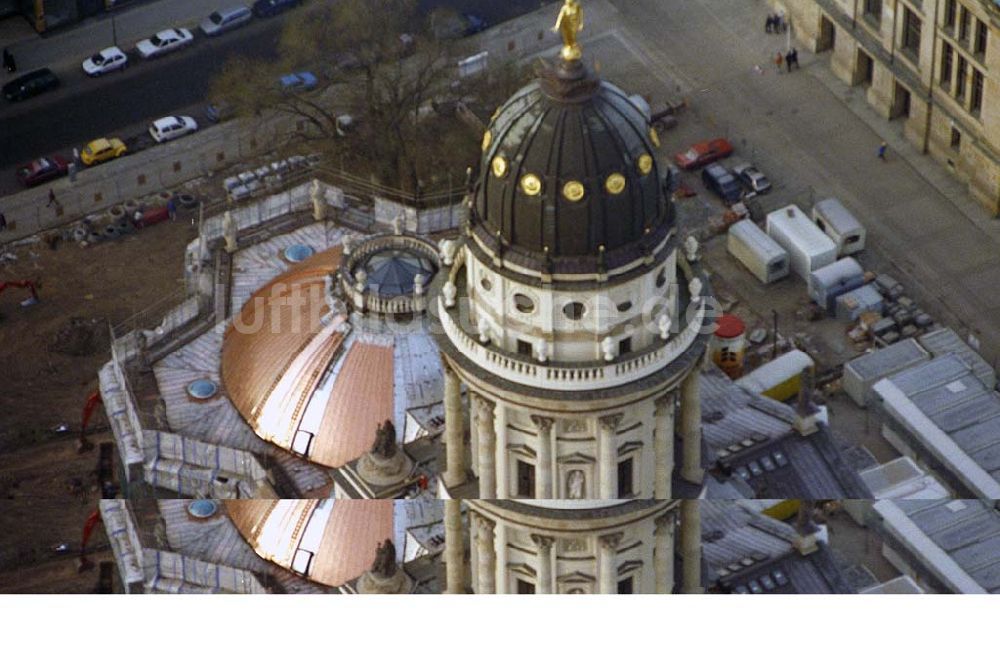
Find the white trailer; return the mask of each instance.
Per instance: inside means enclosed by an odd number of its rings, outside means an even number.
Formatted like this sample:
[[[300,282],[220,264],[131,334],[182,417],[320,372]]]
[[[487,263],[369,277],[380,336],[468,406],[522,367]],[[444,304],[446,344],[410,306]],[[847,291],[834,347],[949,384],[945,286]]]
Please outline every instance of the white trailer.
[[[737,259],[762,283],[768,284],[787,276],[789,272],[789,258],[787,252],[750,220],[743,220],[730,227],[727,237],[727,251]]]
[[[813,219],[817,225],[837,246],[838,256],[845,256],[864,250],[866,239],[866,231],[864,227],[837,198],[829,198],[815,204],[812,210]]]
[[[789,205],[768,214],[766,218],[766,233],[788,252],[791,270],[808,282],[811,273],[834,262],[837,257],[837,248],[835,243],[821,231],[801,209],[794,205]]]

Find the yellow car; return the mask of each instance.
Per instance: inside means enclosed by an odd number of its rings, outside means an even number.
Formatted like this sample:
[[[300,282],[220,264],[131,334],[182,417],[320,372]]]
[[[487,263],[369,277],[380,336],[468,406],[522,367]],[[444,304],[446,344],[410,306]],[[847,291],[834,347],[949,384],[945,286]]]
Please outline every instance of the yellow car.
[[[84,165],[90,166],[102,163],[113,159],[119,157],[127,152],[126,144],[117,138],[101,138],[90,142],[81,152],[80,158]]]

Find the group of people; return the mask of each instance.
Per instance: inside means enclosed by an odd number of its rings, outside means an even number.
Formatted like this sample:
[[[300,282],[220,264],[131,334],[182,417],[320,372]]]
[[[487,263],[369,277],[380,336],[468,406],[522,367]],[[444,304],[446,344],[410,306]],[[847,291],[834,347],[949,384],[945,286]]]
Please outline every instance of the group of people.
[[[765,32],[778,34],[787,32],[788,26],[783,13],[779,12],[779,13],[768,15],[765,24]]]
[[[774,61],[778,71],[780,74],[783,64],[787,67],[787,71],[791,72],[793,65],[797,68],[800,68],[797,49],[792,47],[784,54],[779,51],[776,55]]]
[[[7,48],[4,48],[2,54],[3,66],[5,70],[9,73],[14,73],[16,70],[16,62],[14,57]]]

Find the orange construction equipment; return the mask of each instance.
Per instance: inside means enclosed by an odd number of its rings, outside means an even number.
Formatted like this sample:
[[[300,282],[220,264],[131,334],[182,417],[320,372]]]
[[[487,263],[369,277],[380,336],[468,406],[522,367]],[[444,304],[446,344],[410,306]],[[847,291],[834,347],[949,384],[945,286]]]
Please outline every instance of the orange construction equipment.
[[[86,433],[89,422],[97,405],[99,404],[103,405],[103,400],[99,391],[94,391],[88,397],[82,412],[81,427],[78,448],[78,452],[82,452],[87,448],[89,443],[86,437]]]
[[[20,288],[27,289],[30,293],[30,297],[20,303],[22,307],[26,307],[37,304],[39,301],[35,282],[27,279],[22,281],[10,281],[0,282],[0,294],[8,288]]]

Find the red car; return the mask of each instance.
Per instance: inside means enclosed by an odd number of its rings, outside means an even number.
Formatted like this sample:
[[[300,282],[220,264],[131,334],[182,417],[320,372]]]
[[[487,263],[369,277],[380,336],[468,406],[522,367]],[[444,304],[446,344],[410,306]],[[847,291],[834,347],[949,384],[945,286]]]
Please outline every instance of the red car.
[[[28,164],[19,166],[16,171],[19,182],[26,187],[33,187],[49,181],[67,175],[69,163],[61,156],[52,156],[37,159]]]
[[[697,169],[720,159],[727,157],[733,153],[733,148],[729,141],[723,138],[718,138],[694,144],[686,151],[676,154],[674,159],[678,167],[687,170]]]

